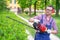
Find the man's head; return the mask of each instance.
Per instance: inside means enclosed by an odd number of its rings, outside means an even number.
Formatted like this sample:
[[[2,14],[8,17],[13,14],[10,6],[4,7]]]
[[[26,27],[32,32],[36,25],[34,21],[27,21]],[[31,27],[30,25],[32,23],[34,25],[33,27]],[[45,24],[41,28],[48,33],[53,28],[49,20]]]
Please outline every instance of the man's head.
[[[45,10],[46,14],[46,15],[50,15],[54,12],[54,8],[52,6],[48,6],[48,8],[47,6]]]

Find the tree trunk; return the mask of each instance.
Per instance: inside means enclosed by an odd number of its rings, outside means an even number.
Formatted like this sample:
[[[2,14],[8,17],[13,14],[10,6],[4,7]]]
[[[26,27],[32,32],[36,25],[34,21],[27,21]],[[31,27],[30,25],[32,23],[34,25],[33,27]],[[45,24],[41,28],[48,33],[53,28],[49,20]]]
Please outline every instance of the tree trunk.
[[[37,0],[34,4],[34,15],[36,15],[36,4]]]
[[[24,12],[24,8],[22,8],[22,14]]]
[[[59,0],[56,0],[56,16],[59,16]]]
[[[46,9],[47,1],[47,0],[45,0],[45,7]]]
[[[29,17],[31,14],[31,1],[33,0],[29,0],[30,2],[29,6],[30,4],[29,9]]]
[[[29,17],[31,14],[31,5],[29,8]]]

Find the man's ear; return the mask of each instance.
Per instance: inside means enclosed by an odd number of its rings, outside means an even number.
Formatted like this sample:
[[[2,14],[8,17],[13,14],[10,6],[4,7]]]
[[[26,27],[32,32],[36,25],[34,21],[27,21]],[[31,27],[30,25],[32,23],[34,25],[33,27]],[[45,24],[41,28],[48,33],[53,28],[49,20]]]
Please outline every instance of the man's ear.
[[[56,10],[52,9],[52,13],[55,13],[55,11]]]

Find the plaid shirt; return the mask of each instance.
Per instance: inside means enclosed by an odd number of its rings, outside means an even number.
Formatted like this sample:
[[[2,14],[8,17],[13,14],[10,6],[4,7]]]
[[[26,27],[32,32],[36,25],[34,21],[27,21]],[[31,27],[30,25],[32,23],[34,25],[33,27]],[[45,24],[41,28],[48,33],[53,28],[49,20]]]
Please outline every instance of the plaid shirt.
[[[51,24],[53,29],[55,30],[59,30],[57,28],[56,22],[55,21],[52,17],[51,17],[48,22],[46,19],[46,15],[44,14],[40,15],[36,16],[33,18],[36,19],[41,20],[42,16],[43,15],[43,24],[48,24],[49,25],[52,19],[53,19],[52,24]]]

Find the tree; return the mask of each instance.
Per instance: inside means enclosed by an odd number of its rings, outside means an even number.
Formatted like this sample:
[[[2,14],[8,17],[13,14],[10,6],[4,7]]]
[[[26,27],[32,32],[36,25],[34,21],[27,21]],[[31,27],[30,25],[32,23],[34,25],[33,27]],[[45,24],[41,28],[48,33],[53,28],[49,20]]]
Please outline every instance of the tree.
[[[30,4],[29,9],[29,15],[31,15],[31,4],[32,0],[29,0],[29,6]]]
[[[22,9],[22,12],[25,10],[23,9],[27,7],[26,3],[27,5],[27,0],[22,1],[24,0],[18,0],[18,3]]]
[[[47,0],[45,0],[45,7],[46,9],[47,1]]]
[[[56,0],[56,16],[59,16],[59,0]]]
[[[36,15],[36,6],[37,0],[34,4],[34,15]]]
[[[23,12],[24,8],[28,8],[27,7],[29,8],[29,13],[30,11],[29,15],[31,15],[31,5],[33,5],[34,4],[36,0],[23,0],[25,1],[21,0],[18,0],[18,3],[22,9]]]
[[[29,0],[29,15],[31,15],[31,5],[34,5],[35,4],[34,8],[35,10],[34,9],[35,16],[36,14],[36,10],[35,12],[36,8],[36,0]]]
[[[0,0],[0,11],[5,10],[7,8],[6,1],[4,0]]]

